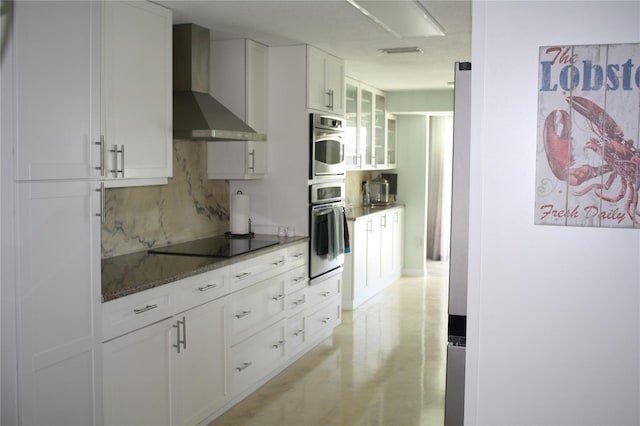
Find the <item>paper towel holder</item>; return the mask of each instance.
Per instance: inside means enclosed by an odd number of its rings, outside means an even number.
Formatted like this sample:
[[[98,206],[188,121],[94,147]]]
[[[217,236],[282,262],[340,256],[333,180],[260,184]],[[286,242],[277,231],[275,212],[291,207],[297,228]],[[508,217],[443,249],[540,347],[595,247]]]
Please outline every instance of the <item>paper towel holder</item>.
[[[229,239],[250,239],[255,237],[255,233],[251,231],[251,220],[249,217],[248,222],[248,226],[249,232],[245,234],[236,234],[229,232],[225,232],[225,237]]]
[[[248,218],[248,233],[242,234],[236,234],[229,231],[224,234],[226,238],[231,239],[249,239],[254,238],[255,234],[251,231],[251,218]],[[243,194],[242,190],[238,190],[235,194],[239,195]]]

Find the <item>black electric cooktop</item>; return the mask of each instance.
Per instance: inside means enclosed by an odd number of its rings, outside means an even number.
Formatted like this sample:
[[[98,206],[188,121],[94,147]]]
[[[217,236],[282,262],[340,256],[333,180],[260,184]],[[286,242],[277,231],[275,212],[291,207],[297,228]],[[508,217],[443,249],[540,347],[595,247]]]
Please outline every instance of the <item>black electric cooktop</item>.
[[[230,257],[278,244],[278,241],[269,241],[252,239],[239,239],[220,237],[212,237],[203,239],[161,247],[151,249],[148,253],[175,255],[209,257]]]

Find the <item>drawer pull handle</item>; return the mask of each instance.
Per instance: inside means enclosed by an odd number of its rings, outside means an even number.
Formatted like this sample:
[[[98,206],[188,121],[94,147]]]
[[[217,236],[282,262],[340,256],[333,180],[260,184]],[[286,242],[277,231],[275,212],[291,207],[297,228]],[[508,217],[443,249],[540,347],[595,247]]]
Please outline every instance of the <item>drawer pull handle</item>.
[[[306,298],[302,297],[292,303],[297,306],[301,304],[305,303],[305,299]]]
[[[273,295],[272,300],[276,301],[281,300],[285,297],[284,296],[283,294],[279,294],[279,295],[274,296]]]
[[[244,272],[242,273],[241,273],[237,275],[235,275],[235,278],[240,279],[242,279],[251,274],[250,272]]]
[[[293,336],[298,336],[304,333],[304,330],[302,329],[300,329],[298,330],[293,333],[295,335]]]
[[[326,317],[321,320],[321,321],[326,324],[327,323],[329,322],[331,318],[330,317]]]
[[[198,287],[198,289],[200,292],[204,292],[214,288],[217,287],[217,284],[209,284],[207,285],[202,287]]]
[[[276,267],[281,265],[285,263],[285,260],[283,259],[277,261],[272,263],[273,266],[277,266]]]
[[[282,340],[278,342],[274,344],[273,343],[273,348],[277,349],[281,347],[285,344],[286,341],[284,340]]]
[[[294,278],[293,277],[293,282],[296,283],[297,283],[305,279],[305,275],[301,275],[301,276]]]
[[[252,362],[244,362],[242,366],[240,367],[236,367],[236,369],[239,373],[240,372],[244,370],[252,365]]]
[[[321,296],[326,297],[330,295],[332,293],[328,291],[321,293]]]
[[[146,312],[153,309],[157,308],[159,306],[156,304],[152,304],[154,305],[146,305],[146,306],[142,308],[134,309],[134,312],[136,315],[139,314]]]
[[[252,313],[251,309],[246,311],[242,311],[241,313],[235,315],[236,318],[239,319],[244,317]]]
[[[295,254],[292,256],[296,259],[297,259],[304,256],[304,252],[302,252],[300,253]]]

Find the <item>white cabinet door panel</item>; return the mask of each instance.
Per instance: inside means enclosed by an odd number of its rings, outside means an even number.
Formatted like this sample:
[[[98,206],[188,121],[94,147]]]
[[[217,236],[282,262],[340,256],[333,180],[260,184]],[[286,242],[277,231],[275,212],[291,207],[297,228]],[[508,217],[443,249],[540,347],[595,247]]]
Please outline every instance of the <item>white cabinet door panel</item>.
[[[99,2],[58,1],[52,2],[14,2],[13,48],[14,74],[14,115],[16,158],[16,176],[18,180],[66,179],[98,177],[99,173],[94,167],[99,165],[99,147],[92,143],[99,140],[100,88],[100,6]]]
[[[117,157],[117,168],[121,169],[124,156],[124,178],[163,178],[172,176],[172,52],[171,11],[153,3],[136,1],[130,2],[104,1],[103,20],[103,50],[102,55],[104,72],[102,82],[102,127],[107,149],[107,170],[114,170]],[[124,154],[108,152],[114,145],[126,147]],[[113,173],[108,173],[108,177],[115,177]]]
[[[171,318],[107,342],[103,344],[104,404],[104,425],[171,425],[171,385],[170,374],[172,350],[172,334],[174,319]]]
[[[186,332],[186,341],[180,353],[173,351],[172,373],[173,379],[173,425],[195,425],[207,418],[210,414],[221,408],[227,399],[227,389],[225,376],[225,355],[227,343],[225,336],[225,308],[224,301],[215,300],[188,311],[184,313],[184,328]],[[176,340],[175,334],[178,329],[174,329],[174,343]]]
[[[94,413],[99,410],[100,390],[94,386],[95,368],[100,362],[100,305],[101,297],[100,274],[100,219],[95,215],[99,205],[98,183],[94,182],[49,182],[17,184],[16,239],[19,243],[17,264],[18,323],[22,418],[24,424],[72,424],[89,424],[94,422]]]

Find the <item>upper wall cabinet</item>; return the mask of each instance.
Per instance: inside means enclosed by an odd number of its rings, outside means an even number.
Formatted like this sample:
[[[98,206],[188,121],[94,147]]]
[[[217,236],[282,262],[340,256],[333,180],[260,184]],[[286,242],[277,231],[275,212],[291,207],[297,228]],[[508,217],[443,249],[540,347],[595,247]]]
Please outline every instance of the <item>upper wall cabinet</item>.
[[[95,143],[100,139],[100,6],[99,2],[14,2],[13,39],[3,63],[9,69],[13,69],[13,84],[11,88],[3,87],[3,96],[10,96],[14,99],[12,120],[3,121],[3,126],[11,127],[14,135],[16,168],[15,172],[17,180],[74,179],[99,178],[98,172],[100,149]]]
[[[241,39],[240,40],[211,41],[211,65],[210,88],[212,96],[259,133],[268,134],[267,123],[268,119],[267,108],[268,47],[254,41]],[[217,142],[208,142],[208,179],[246,180],[263,178],[267,170],[267,141],[219,141]]]
[[[171,11],[149,2],[110,2],[15,2],[14,37],[7,59],[14,67],[13,91],[14,115],[9,123],[15,136],[16,178],[22,181],[32,180],[105,178],[107,186],[137,185],[151,178],[164,178],[154,183],[164,183],[172,173]]]
[[[348,170],[365,170],[394,168],[396,164],[395,156],[396,146],[396,140],[395,119],[388,120],[386,109],[386,93],[352,79],[347,78],[345,86],[346,104],[345,114],[347,126],[346,131],[345,156]],[[388,123],[392,123],[393,129],[390,134]]]
[[[307,108],[322,111],[342,116],[344,113],[344,61],[312,46],[307,46]]]
[[[135,1],[127,2],[105,1],[103,5],[103,27],[102,60],[103,74],[101,90],[102,106],[102,133],[104,140],[103,155],[108,186],[133,186],[144,182],[137,179],[161,179],[156,183],[161,183],[172,175],[172,16],[170,10],[152,3]]]

